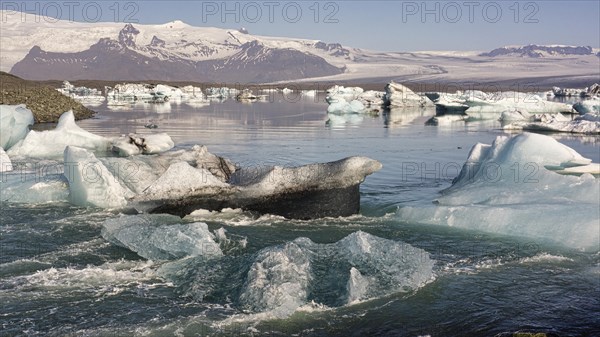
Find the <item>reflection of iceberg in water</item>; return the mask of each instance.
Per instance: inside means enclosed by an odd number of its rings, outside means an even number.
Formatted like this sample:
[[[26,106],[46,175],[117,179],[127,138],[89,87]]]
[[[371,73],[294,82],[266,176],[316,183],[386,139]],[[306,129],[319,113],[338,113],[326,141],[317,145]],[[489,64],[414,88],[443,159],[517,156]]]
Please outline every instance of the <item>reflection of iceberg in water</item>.
[[[384,126],[392,128],[397,126],[401,126],[410,125],[416,123],[421,118],[430,116],[434,113],[434,109],[412,108],[392,108],[383,112],[384,122]]]
[[[523,236],[535,239],[552,241],[571,247],[598,250],[600,209],[600,181],[589,174],[578,176],[560,175],[560,171],[588,171],[597,166],[589,165],[590,161],[568,147],[547,136],[525,133],[512,138],[498,137],[492,145],[478,144],[473,148],[460,174],[438,200],[436,206],[426,207],[406,207],[399,209],[398,214],[403,221],[460,227],[505,235]]]
[[[354,127],[362,124],[364,120],[364,115],[354,114],[339,114],[327,113],[328,120],[326,121],[326,125],[335,128],[344,128],[347,126],[352,126]]]

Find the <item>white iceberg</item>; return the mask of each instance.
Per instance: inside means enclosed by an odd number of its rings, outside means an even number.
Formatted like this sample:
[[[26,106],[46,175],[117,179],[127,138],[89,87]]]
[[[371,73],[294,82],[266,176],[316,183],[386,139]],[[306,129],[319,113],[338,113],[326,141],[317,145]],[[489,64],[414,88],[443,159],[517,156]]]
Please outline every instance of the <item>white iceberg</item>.
[[[376,91],[366,91],[359,87],[345,87],[336,85],[327,90],[326,102],[329,104],[328,111],[330,113],[344,114],[345,113],[378,112],[382,107],[384,100],[385,93]]]
[[[397,107],[417,107],[421,108],[426,107],[433,107],[434,105],[432,101],[428,98],[426,96],[422,96],[415,93],[410,89],[404,85],[393,82],[390,83],[385,86],[385,96],[383,99],[386,106],[390,108]]]
[[[349,102],[345,101],[336,102],[332,103],[328,106],[327,112],[331,114],[343,114],[360,113],[365,111],[365,107],[360,101],[356,100]]]
[[[564,103],[549,101],[535,94],[529,93],[509,92],[486,93],[479,91],[470,91],[460,92],[453,94],[441,93],[438,105],[444,106],[457,105],[469,106],[465,112],[470,118],[483,119],[498,118],[502,112],[518,110],[518,111],[531,114],[538,113],[546,113],[553,114],[574,112],[572,106]]]
[[[3,149],[8,150],[27,135],[29,131],[29,126],[34,124],[34,120],[33,113],[23,105],[0,105],[0,145]]]
[[[120,208],[127,205],[127,196],[133,193],[120,185],[118,181],[103,163],[96,158],[93,154],[85,149],[71,146],[67,146],[64,152],[64,175],[67,179],[69,183],[69,201],[75,205],[82,206],[93,206],[105,208]]]
[[[574,248],[598,250],[600,209],[598,205],[600,198],[600,181],[589,174],[579,176],[561,175],[562,171],[571,167],[589,167],[591,160],[585,158],[570,148],[547,136],[525,133],[514,137],[498,137],[492,145],[480,144],[474,146],[459,175],[437,201],[437,205],[426,207],[403,207],[398,210],[398,216],[404,221],[457,227],[499,234],[525,237],[536,240],[556,242]]]
[[[68,111],[61,116],[55,129],[47,131],[30,131],[25,138],[20,141],[6,152],[12,157],[41,158],[59,158],[63,156],[64,151],[67,146],[75,146],[98,152],[107,152],[110,148],[111,144],[111,140],[107,138],[93,134],[79,127],[75,122],[73,111]]]
[[[2,147],[0,147],[0,173],[3,172],[9,172],[13,170],[13,166],[11,160]]]
[[[558,132],[584,134],[600,134],[600,119],[598,114],[587,114],[579,116],[572,120],[559,114],[552,115],[546,114],[533,116],[533,121],[519,121],[503,126],[504,130],[520,130],[535,131]]]
[[[168,151],[174,147],[174,143],[170,136],[165,133],[158,133],[160,134],[143,135],[129,134],[131,135],[121,137],[112,141],[112,151],[124,157],[141,154],[156,154]]]
[[[531,119],[532,117],[528,112],[516,110],[508,110],[502,112],[499,120],[504,122],[515,121],[526,121]]]

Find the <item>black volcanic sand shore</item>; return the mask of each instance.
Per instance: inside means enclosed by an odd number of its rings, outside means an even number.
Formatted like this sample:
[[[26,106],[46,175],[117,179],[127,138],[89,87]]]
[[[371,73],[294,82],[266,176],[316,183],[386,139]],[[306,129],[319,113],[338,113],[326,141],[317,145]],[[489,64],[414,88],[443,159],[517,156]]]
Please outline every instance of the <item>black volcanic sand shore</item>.
[[[32,111],[36,123],[44,123],[57,122],[60,116],[65,112],[72,109],[77,120],[89,118],[96,113],[75,100],[58,92],[55,88],[61,86],[53,86],[41,82],[25,80],[10,74],[4,72],[0,72],[0,104],[16,105],[19,104],[26,104],[28,109]]]

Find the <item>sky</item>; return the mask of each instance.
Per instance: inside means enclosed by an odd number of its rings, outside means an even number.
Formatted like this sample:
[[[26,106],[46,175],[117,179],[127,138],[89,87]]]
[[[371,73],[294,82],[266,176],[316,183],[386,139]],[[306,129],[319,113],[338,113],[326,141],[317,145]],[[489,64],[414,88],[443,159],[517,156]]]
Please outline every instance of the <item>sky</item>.
[[[207,26],[231,29],[246,28],[252,34],[259,35],[304,38],[340,43],[346,46],[384,51],[461,50],[488,50],[507,45],[548,44],[582,45],[600,48],[600,1],[436,1],[187,1],[18,1],[2,0],[2,9],[9,12],[17,10],[75,21],[98,22],[128,22],[144,24],[160,24],[176,20],[180,20],[195,26]]]

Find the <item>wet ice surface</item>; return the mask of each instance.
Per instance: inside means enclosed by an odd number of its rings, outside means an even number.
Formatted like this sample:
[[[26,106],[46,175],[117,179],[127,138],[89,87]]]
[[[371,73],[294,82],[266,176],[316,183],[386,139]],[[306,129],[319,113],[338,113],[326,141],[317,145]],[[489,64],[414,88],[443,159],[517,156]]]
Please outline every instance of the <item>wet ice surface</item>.
[[[539,184],[509,184],[497,189],[479,180],[482,190],[465,185],[454,193],[440,194],[458,175],[474,143],[492,144],[497,136],[504,135],[499,122],[454,123],[446,126],[424,126],[425,121],[433,115],[420,111],[411,114],[365,115],[353,123],[327,126],[327,105],[305,100],[300,103],[242,105],[231,101],[194,110],[184,105],[172,105],[169,114],[159,114],[150,107],[103,113],[96,119],[80,122],[81,128],[109,138],[118,134],[167,132],[181,149],[197,143],[207,145],[212,152],[248,166],[289,166],[340,159],[352,155],[364,155],[383,162],[383,169],[367,179],[361,188],[362,215],[339,219],[289,221],[277,216],[252,214],[238,210],[219,212],[198,211],[183,219],[167,216],[153,216],[141,223],[106,210],[69,206],[65,181],[53,176],[41,181],[35,167],[26,170],[26,192],[12,191],[11,198],[27,194],[41,199],[37,205],[6,203],[10,191],[2,188],[0,291],[2,329],[9,335],[169,336],[222,335],[490,335],[519,329],[577,335],[597,333],[599,254],[588,246],[582,252],[575,243],[595,237],[578,237],[593,227],[594,177],[561,176],[552,171],[538,176]],[[597,136],[551,136],[594,162],[600,162]],[[401,217],[404,209],[444,210],[454,206],[452,227],[440,220],[427,222],[429,214],[414,219]],[[160,127],[155,131],[143,128],[151,120]],[[541,227],[554,215],[556,227]],[[567,233],[569,224],[581,228]],[[522,180],[531,171],[521,171]]]

